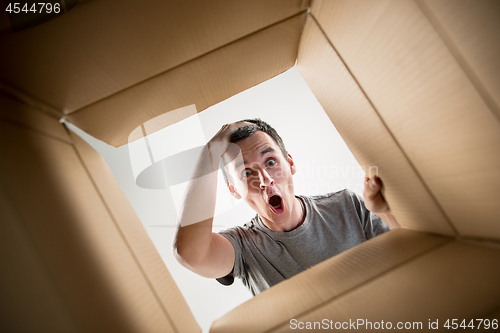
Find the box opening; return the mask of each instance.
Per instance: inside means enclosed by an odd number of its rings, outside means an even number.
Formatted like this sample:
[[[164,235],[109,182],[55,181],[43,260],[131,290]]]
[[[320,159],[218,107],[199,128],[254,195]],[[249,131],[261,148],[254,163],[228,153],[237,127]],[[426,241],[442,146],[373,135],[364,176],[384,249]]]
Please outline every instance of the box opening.
[[[154,145],[149,140],[147,153],[134,153],[138,149],[131,149],[130,144],[115,148],[97,140],[70,124],[71,128],[103,156],[137,214],[203,330],[207,331],[213,321],[252,297],[250,293],[238,279],[229,287],[222,286],[214,279],[203,278],[183,267],[173,258],[171,247],[176,224],[178,197],[182,190],[182,184],[189,172],[199,147],[208,141],[224,124],[248,118],[261,118],[275,128],[283,139],[288,151],[293,157],[298,170],[294,178],[295,194],[314,195],[337,191],[347,188],[362,195],[364,173],[369,168],[376,171],[376,166],[360,166],[354,158],[296,67],[284,73],[177,123],[145,137],[147,139],[153,137],[172,137],[172,133],[192,139],[188,144],[183,144],[184,150],[161,160],[163,165],[151,163]],[[255,214],[242,200],[238,202],[230,196],[219,173],[217,204],[214,221],[214,232],[248,222]],[[135,165],[142,165],[142,170],[133,170]],[[146,178],[144,170],[150,173]],[[172,145],[171,141],[163,144]],[[172,144],[179,145],[177,140]]]

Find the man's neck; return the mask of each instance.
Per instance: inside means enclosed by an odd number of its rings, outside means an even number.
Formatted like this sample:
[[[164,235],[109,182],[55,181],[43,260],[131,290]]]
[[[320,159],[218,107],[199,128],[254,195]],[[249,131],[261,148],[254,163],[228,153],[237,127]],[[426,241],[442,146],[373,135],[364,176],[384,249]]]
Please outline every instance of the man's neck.
[[[294,204],[292,208],[292,213],[289,220],[282,224],[278,224],[271,222],[266,221],[259,216],[264,225],[269,229],[273,231],[280,232],[288,232],[296,229],[302,225],[305,219],[305,208],[303,208],[303,204],[301,199],[295,197]]]

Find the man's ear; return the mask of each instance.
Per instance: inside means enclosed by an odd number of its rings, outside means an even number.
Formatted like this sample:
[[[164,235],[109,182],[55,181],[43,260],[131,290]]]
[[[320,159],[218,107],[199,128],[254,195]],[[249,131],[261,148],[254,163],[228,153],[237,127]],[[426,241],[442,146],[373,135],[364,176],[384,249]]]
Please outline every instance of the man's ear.
[[[234,197],[239,200],[240,198],[241,200],[241,195],[237,192],[235,187],[228,182],[227,181],[227,186],[229,190]]]
[[[293,160],[292,156],[289,154],[288,153],[288,157],[287,159],[290,166],[291,173],[293,176],[296,172],[296,167]]]

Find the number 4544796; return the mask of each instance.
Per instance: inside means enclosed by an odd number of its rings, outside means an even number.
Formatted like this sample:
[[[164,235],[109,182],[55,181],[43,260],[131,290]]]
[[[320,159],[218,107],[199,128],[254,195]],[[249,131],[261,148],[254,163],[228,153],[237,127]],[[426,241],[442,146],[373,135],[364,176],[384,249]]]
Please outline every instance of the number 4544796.
[[[26,3],[9,3],[6,9],[7,12],[16,14],[22,12],[27,13],[31,12],[32,13],[53,13],[51,12],[58,13],[61,11],[61,7],[60,3],[53,3],[55,4],[47,3],[34,3],[30,6]]]
[[[460,329],[458,328],[464,329],[468,328],[477,329],[498,329],[498,319],[494,319],[490,321],[489,319],[472,319],[467,323],[465,319],[460,322],[456,319],[448,319],[443,326],[448,329]]]

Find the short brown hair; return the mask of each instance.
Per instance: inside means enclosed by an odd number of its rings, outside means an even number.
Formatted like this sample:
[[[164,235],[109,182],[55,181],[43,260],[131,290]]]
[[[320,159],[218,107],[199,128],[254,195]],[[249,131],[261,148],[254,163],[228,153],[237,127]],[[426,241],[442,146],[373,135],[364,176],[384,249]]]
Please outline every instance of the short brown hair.
[[[259,118],[253,119],[245,119],[240,122],[248,122],[253,124],[251,125],[241,127],[231,134],[230,141],[232,143],[236,143],[245,139],[253,135],[256,131],[261,131],[267,134],[276,142],[286,160],[288,154],[282,139],[274,128]],[[220,161],[222,173],[225,181],[231,183],[231,178],[226,172],[225,168],[227,163],[223,155]]]

